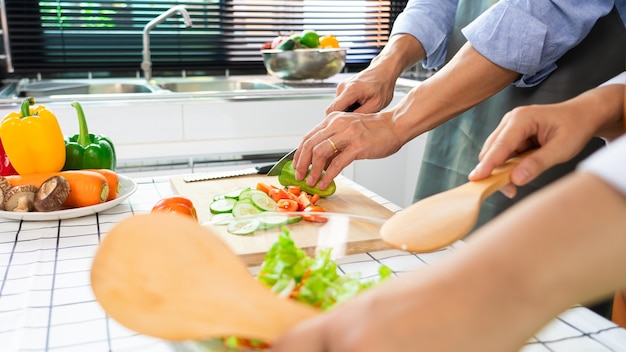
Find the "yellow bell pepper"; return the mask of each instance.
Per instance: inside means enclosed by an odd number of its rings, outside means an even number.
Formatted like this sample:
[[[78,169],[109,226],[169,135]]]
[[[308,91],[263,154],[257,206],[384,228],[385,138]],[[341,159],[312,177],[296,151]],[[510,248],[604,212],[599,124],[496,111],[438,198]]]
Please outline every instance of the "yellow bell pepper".
[[[66,156],[64,136],[56,117],[49,109],[42,105],[31,107],[35,102],[33,98],[27,98],[21,105],[21,111],[8,114],[0,124],[0,135],[5,151],[15,170],[21,175],[48,172],[57,172],[63,168]]]

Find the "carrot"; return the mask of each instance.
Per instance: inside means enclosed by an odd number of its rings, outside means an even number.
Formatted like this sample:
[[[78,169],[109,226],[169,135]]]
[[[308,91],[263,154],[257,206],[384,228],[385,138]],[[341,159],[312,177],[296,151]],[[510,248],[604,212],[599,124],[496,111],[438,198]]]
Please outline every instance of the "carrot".
[[[105,202],[109,193],[108,184],[106,178],[102,175],[93,171],[81,170],[70,170],[51,173],[39,173],[24,175],[19,175],[5,176],[12,187],[20,185],[31,184],[39,188],[43,182],[53,176],[62,176],[69,182],[70,188],[70,193],[63,205],[65,207],[72,207],[70,208],[89,206],[99,204]]]
[[[119,183],[119,179],[118,175],[115,171],[108,169],[87,169],[90,171],[96,172],[102,175],[106,178],[108,184],[109,190],[107,201],[117,198],[119,192],[121,188],[121,184]]]

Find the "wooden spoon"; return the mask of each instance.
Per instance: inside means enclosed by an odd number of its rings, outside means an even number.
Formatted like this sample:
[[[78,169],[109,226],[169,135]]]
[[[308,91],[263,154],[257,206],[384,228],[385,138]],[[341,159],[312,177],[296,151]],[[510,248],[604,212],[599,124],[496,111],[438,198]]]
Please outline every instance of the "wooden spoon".
[[[481,180],[467,183],[452,189],[421,200],[397,213],[385,222],[381,228],[381,236],[384,241],[396,248],[413,252],[429,252],[443,248],[462,238],[470,231],[477,221],[482,202],[489,196],[510,182],[510,174],[521,159],[531,152],[527,152],[509,160],[500,167],[496,168],[489,177]]]
[[[297,322],[317,314],[316,310],[303,304],[280,298],[256,280],[244,264],[216,234],[187,217],[169,213],[152,213],[129,217],[118,224],[106,235],[95,256],[91,271],[91,281],[94,294],[106,312],[119,323],[136,332],[168,340],[195,340],[233,336],[251,338],[271,342]]]

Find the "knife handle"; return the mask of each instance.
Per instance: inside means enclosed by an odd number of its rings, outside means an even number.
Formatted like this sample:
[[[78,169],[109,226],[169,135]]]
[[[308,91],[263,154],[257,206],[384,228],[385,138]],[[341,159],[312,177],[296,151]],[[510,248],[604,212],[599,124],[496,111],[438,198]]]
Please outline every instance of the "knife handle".
[[[269,165],[257,166],[255,167],[258,172],[258,174],[267,174],[269,171],[274,165],[275,164],[267,164]]]

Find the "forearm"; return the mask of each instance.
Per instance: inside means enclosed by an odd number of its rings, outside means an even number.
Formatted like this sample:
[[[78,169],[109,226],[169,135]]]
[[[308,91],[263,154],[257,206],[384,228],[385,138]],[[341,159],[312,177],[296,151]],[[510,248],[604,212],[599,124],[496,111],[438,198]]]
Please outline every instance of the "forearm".
[[[471,275],[467,280],[471,282],[472,278],[493,294],[489,296],[497,314],[510,314],[511,318],[527,329],[518,332],[531,334],[550,318],[573,304],[589,302],[607,295],[626,286],[626,234],[624,230],[626,226],[626,197],[598,178],[588,173],[577,172],[556,184],[532,196],[476,232],[468,241],[468,245],[457,260],[456,267],[465,269],[457,275],[459,279]]]
[[[379,54],[370,63],[369,68],[377,69],[380,68],[388,71],[389,76],[398,78],[403,72],[425,58],[425,52],[421,42],[411,35],[407,34],[398,34],[391,37],[388,43]]]
[[[592,119],[595,127],[595,136],[604,138],[609,140],[613,140],[623,134],[624,130],[623,122],[624,106],[624,92],[625,86],[622,84],[612,84],[594,89],[582,94],[580,102],[577,102],[573,108],[572,112],[584,118],[588,117]]]
[[[403,143],[407,142],[417,136],[428,131],[495,94],[513,82],[519,74],[496,65],[477,52],[471,45],[466,44],[454,57],[451,61],[433,76],[407,94],[399,105],[385,113],[385,117],[391,119],[397,134]],[[410,105],[407,101],[411,101]]]

